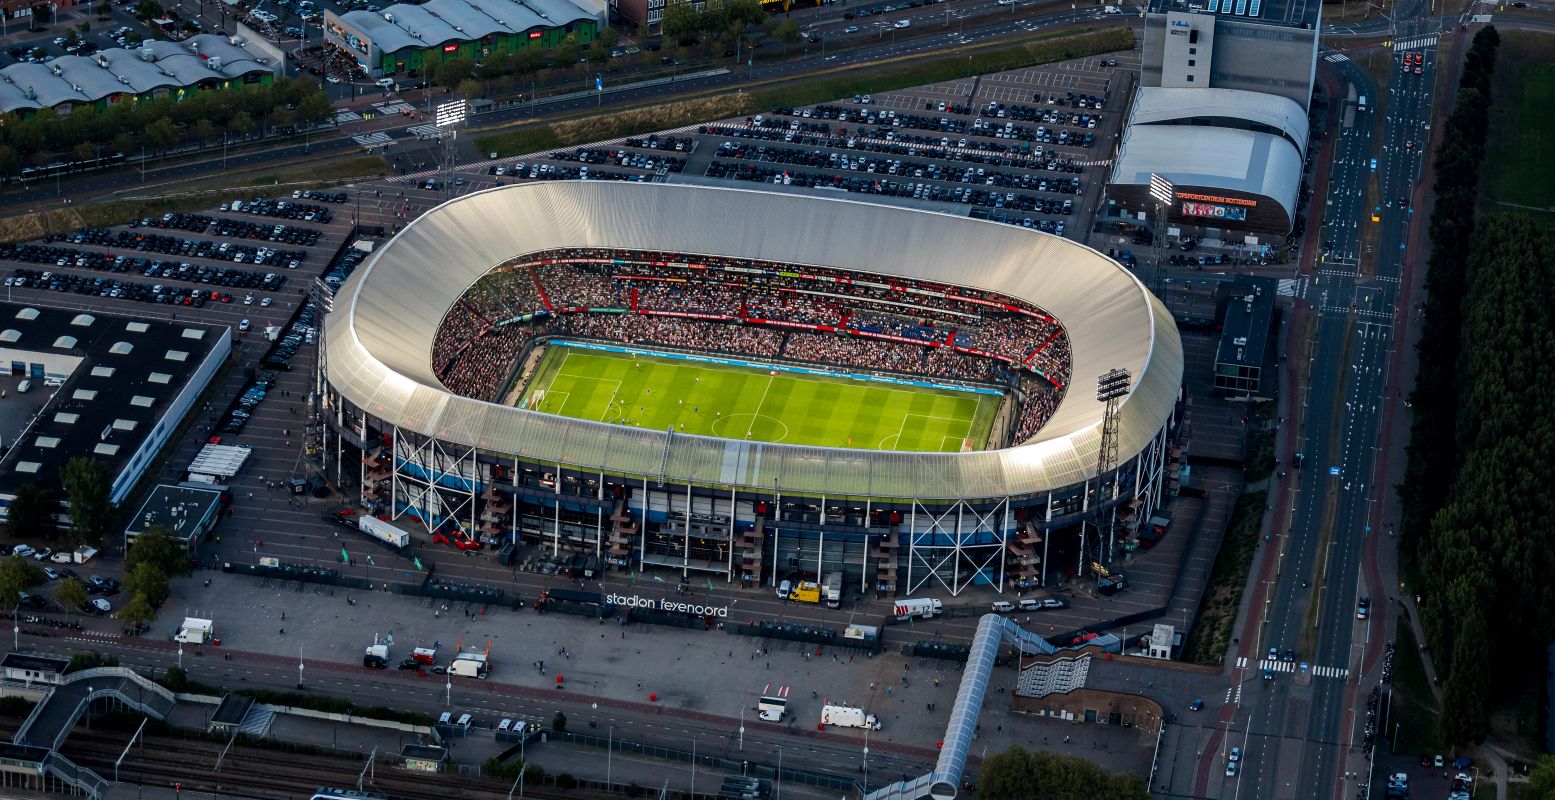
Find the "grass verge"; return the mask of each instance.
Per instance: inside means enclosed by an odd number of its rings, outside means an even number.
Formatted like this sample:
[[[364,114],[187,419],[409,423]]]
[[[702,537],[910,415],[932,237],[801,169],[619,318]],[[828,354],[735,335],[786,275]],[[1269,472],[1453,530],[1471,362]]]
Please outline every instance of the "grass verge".
[[[860,94],[881,92],[1072,59],[1133,48],[1134,38],[1131,28],[1111,28],[1084,32],[1058,31],[1040,35],[1017,45],[910,63],[890,63],[862,69],[841,68],[827,73],[819,73],[802,82],[784,81],[765,88],[660,104],[602,115],[504,131],[494,130],[475,139],[480,153],[508,157],[620,138],[753,113],[777,106],[802,106]]]
[[[1210,581],[1184,651],[1183,659],[1192,663],[1217,664],[1222,660],[1229,645],[1240,602],[1245,589],[1258,541],[1258,533],[1268,501],[1267,490],[1240,495],[1232,511],[1229,523],[1211,571]]]
[[[1508,31],[1503,34],[1493,89],[1495,100],[1491,107],[1483,190],[1488,202],[1512,206],[1545,224],[1555,224],[1555,114],[1550,113],[1555,101],[1555,35],[1525,31]]]
[[[1440,708],[1431,687],[1421,658],[1420,647],[1408,619],[1400,618],[1397,625],[1392,687],[1393,696],[1388,724],[1395,730],[1394,752],[1405,755],[1445,752],[1439,732]]]

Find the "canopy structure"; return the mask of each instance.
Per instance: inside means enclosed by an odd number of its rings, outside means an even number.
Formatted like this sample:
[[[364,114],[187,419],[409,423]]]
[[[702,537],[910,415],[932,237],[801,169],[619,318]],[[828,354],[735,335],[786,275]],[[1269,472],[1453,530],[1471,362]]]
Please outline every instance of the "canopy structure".
[[[490,453],[622,474],[799,493],[909,498],[998,498],[1028,495],[1079,484],[1095,475],[1104,404],[1095,397],[1095,379],[1115,369],[1129,370],[1134,382],[1119,408],[1118,446],[1125,459],[1145,449],[1168,422],[1179,394],[1183,367],[1182,347],[1171,314],[1130,272],[1093,250],[1056,236],[987,221],[847,200],[705,186],[556,181],[497,188],[453,199],[411,223],[352,276],[334,300],[324,333],[328,384],[350,407],[404,430]],[[1017,447],[980,452],[908,453],[787,445],[678,434],[554,416],[454,395],[437,380],[431,358],[436,327],[456,300],[490,269],[525,253],[570,247],[660,251],[831,267],[995,291],[1031,302],[1057,317],[1069,334],[1072,350],[1071,387],[1044,429]]]

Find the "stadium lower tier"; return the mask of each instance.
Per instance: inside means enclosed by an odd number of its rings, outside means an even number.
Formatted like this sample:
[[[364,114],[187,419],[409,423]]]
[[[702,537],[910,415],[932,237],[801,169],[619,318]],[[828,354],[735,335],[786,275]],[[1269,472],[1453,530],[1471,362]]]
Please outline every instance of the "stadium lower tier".
[[[1176,485],[1169,478],[1182,454],[1168,443],[1166,427],[1145,450],[1126,460],[1098,486],[1094,481],[1034,496],[974,499],[929,499],[804,496],[729,486],[675,484],[655,475],[619,475],[449,445],[394,426],[355,409],[336,406],[342,412],[332,420],[324,450],[326,474],[341,486],[359,485],[361,504],[368,512],[457,542],[476,541],[510,565],[531,558],[558,558],[575,569],[652,573],[672,580],[757,586],[843,574],[849,594],[961,593],[981,585],[998,591],[1028,589],[1090,570],[1093,562],[1138,546],[1146,522]]]
[[[491,402],[512,394],[522,355],[541,338],[561,336],[675,348],[985,384],[1014,389],[1020,410],[1000,445],[1023,442],[1038,432],[1060,403],[1068,379],[1070,344],[1062,326],[1040,309],[997,294],[935,284],[870,281],[870,276],[819,268],[653,252],[576,250],[532,253],[491,271],[464,293],[439,326],[432,353],[433,367],[449,391]]]

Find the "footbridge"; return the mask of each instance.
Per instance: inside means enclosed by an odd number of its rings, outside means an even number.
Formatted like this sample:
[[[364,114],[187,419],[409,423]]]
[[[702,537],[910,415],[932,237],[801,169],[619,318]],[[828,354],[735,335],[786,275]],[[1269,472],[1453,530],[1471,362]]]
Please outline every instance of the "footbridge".
[[[110,698],[127,707],[158,720],[165,720],[176,701],[172,692],[130,669],[122,667],[102,667],[66,674],[59,684],[50,688],[13,737],[13,744],[30,752],[46,754],[36,762],[40,773],[50,775],[94,798],[100,798],[111,784],[91,770],[74,764],[57,751],[94,700]]]
[[[1022,628],[1010,619],[994,614],[982,616],[971,643],[969,654],[935,767],[924,775],[892,784],[865,795],[864,800],[954,800],[962,783],[964,769],[975,734],[989,679],[995,666],[1001,646],[1008,644],[1029,655],[1052,655],[1062,650],[1043,638]],[[1083,643],[1087,645],[1104,644],[1098,640]]]

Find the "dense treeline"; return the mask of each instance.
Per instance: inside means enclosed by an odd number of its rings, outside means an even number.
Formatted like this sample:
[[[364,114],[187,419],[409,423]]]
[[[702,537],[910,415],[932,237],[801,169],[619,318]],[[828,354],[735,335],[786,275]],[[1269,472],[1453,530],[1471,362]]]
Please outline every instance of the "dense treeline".
[[[1496,214],[1474,221],[1475,191],[1487,130],[1489,90],[1499,38],[1491,27],[1477,35],[1466,64],[1457,103],[1436,156],[1437,208],[1430,222],[1433,252],[1427,277],[1429,296],[1419,349],[1420,374],[1412,396],[1416,414],[1404,487],[1404,546],[1417,568],[1422,620],[1443,684],[1442,734],[1454,744],[1484,739],[1494,686],[1510,691],[1543,673],[1543,648],[1555,635],[1555,555],[1548,526],[1552,504],[1540,467],[1555,444],[1555,236],[1517,214]]]
[[[1147,800],[1150,796],[1143,782],[1138,776],[1126,773],[1112,774],[1099,765],[1085,759],[1038,750],[1029,751],[1019,747],[1012,747],[985,759],[982,763],[977,785],[978,795],[985,800],[1028,800],[1037,796],[1053,800]]]
[[[239,137],[291,127],[299,123],[321,123],[333,118],[331,103],[317,83],[278,78],[273,84],[230,89],[198,91],[179,100],[172,97],[114,104],[105,108],[80,107],[62,115],[49,108],[25,115],[15,113],[0,115],[0,175],[15,175],[21,167],[63,160],[85,160],[118,152],[135,157],[143,149],[152,155],[185,143],[221,143],[224,135]]]
[[[1498,213],[1479,221],[1466,264],[1466,292],[1461,298],[1462,323],[1457,376],[1439,389],[1458,394],[1457,447],[1461,459],[1445,503],[1432,519],[1418,552],[1425,598],[1421,617],[1439,669],[1443,674],[1443,734],[1454,743],[1478,742],[1486,735],[1490,686],[1515,687],[1544,670],[1543,652],[1555,630],[1555,556],[1550,529],[1551,497],[1541,466],[1555,448],[1555,239],[1522,215]]]
[[[1484,155],[1485,125],[1499,36],[1493,27],[1486,27],[1475,36],[1464,67],[1454,113],[1448,118],[1434,161],[1435,183],[1433,187],[1436,202],[1428,224],[1432,250],[1425,282],[1424,318],[1417,350],[1419,364],[1416,386],[1411,396],[1414,415],[1404,482],[1400,490],[1402,512],[1399,541],[1403,563],[1413,563],[1430,521],[1447,498],[1458,461],[1456,429],[1458,394],[1442,388],[1455,386],[1465,280],[1464,267],[1474,229],[1478,173]]]

